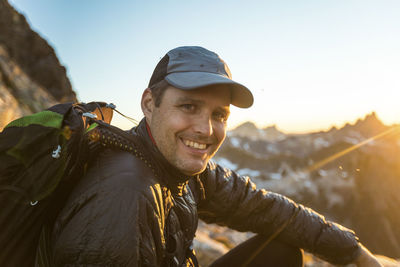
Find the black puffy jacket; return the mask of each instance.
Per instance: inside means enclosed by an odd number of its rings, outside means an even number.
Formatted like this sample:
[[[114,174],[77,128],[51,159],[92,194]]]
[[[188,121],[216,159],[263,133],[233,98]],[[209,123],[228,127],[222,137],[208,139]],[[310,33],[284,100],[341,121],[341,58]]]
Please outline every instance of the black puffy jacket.
[[[356,257],[359,250],[358,241],[353,232],[326,220],[320,215],[309,209],[304,207],[281,195],[257,189],[248,177],[243,177],[214,163],[210,162],[204,172],[194,177],[187,177],[171,166],[153,145],[147,133],[144,120],[132,132],[142,144],[136,147],[134,153],[108,149],[102,150],[91,164],[87,173],[75,188],[54,224],[51,241],[51,247],[55,266],[189,266],[194,262],[191,247],[199,218],[208,223],[217,223],[241,231],[249,231],[270,236],[286,224],[278,238],[315,254],[334,263],[349,263]]]

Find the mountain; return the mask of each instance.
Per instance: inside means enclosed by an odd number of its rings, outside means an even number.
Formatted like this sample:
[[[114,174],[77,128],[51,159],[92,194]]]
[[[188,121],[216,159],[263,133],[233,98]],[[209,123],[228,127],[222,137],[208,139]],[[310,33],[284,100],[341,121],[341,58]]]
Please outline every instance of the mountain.
[[[66,69],[60,63],[53,48],[41,37],[31,29],[24,16],[20,14],[5,0],[0,0],[0,130],[13,119],[42,110],[59,102],[77,101],[76,95],[66,74]]]
[[[275,125],[267,127],[263,129],[261,129],[257,128],[255,124],[251,122],[246,122],[242,124],[241,124],[231,131],[229,133],[230,136],[245,137],[251,138],[253,140],[274,141],[280,140],[285,138],[285,134],[277,129]]]
[[[363,243],[374,252],[396,258],[400,258],[400,196],[400,125],[387,126],[382,123],[374,112],[352,124],[347,124],[340,129],[332,128],[331,130],[306,134],[283,134],[278,138],[265,138],[261,133],[265,130],[257,128],[253,123],[246,123],[231,131],[215,158],[218,163],[237,172],[242,175],[249,175],[258,187],[286,195],[298,202],[314,209],[328,218],[355,230]],[[245,134],[255,134],[250,136]]]

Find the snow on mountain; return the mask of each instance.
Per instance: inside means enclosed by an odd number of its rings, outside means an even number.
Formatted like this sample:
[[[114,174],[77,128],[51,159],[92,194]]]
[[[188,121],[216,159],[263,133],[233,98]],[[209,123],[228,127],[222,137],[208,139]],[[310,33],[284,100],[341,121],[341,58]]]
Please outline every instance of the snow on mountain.
[[[218,164],[222,166],[231,170],[236,170],[238,165],[233,163],[227,159],[225,158],[218,158],[214,161]]]

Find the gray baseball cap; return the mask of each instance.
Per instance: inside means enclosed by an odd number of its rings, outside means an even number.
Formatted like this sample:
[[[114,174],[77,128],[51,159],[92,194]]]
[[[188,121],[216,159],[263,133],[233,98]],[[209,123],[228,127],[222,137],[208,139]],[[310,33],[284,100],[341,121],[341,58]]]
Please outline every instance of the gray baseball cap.
[[[228,85],[231,90],[231,104],[241,108],[249,108],[253,103],[253,96],[250,90],[244,86],[232,80],[232,75],[226,63],[215,53],[199,46],[184,46],[170,50],[160,61],[157,65],[153,73],[149,83],[149,87],[159,82],[164,79],[171,85],[179,89],[186,90],[190,90],[213,85],[224,84]]]

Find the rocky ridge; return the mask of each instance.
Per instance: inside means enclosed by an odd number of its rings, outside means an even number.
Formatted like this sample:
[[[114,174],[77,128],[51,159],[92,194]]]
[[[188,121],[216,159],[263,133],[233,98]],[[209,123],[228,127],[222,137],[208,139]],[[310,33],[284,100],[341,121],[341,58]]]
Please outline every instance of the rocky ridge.
[[[41,37],[31,29],[24,16],[20,14],[5,0],[0,0],[0,130],[10,121],[21,116],[30,114],[44,109],[59,102],[76,101],[76,95],[72,88],[69,80],[66,74],[66,69],[60,63],[52,47]]]

